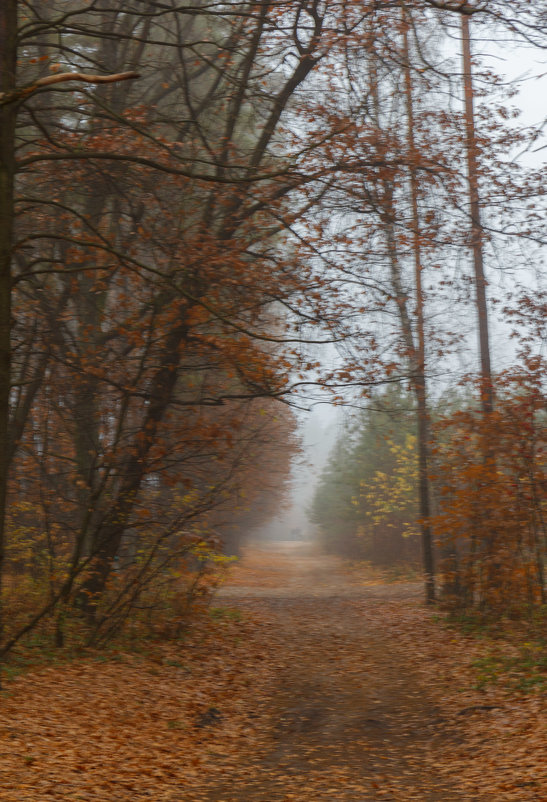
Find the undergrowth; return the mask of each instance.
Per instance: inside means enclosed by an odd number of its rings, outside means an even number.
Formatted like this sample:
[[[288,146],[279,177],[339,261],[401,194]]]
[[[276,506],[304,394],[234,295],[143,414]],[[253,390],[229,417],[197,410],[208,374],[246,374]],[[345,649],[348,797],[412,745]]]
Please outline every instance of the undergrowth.
[[[547,690],[547,609],[544,607],[534,611],[533,615],[520,618],[495,617],[486,615],[477,610],[451,611],[443,618],[439,615],[434,617],[439,621],[443,620],[445,625],[485,644],[486,653],[470,662],[475,675],[475,689],[482,690],[492,686],[497,686],[521,693],[543,692]]]
[[[209,632],[243,620],[238,610],[211,606],[217,587],[224,581],[226,564],[232,561],[221,555],[214,560],[209,560],[196,571],[170,575],[143,588],[133,605],[116,618],[108,619],[104,637],[92,637],[93,631],[83,618],[70,609],[63,611],[63,638],[60,644],[56,638],[60,613],[46,617],[28,633],[22,635],[2,659],[1,679],[9,681],[30,670],[87,658],[100,662],[123,661],[125,655],[145,658],[152,655],[160,643],[183,645],[190,636],[205,637]],[[9,609],[13,610],[17,625],[24,621],[25,613],[29,615],[21,585],[17,589],[19,596],[12,591]]]

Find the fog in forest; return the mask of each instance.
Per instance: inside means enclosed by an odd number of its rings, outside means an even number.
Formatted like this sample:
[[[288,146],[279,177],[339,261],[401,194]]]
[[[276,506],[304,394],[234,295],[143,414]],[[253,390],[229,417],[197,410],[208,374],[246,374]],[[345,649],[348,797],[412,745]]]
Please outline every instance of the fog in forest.
[[[298,414],[301,449],[293,461],[285,505],[274,518],[250,534],[250,541],[265,542],[283,540],[313,540],[315,536],[315,527],[309,519],[308,510],[313,498],[321,474],[338,435],[343,415],[342,408],[330,404],[319,404],[308,411],[303,411]]]

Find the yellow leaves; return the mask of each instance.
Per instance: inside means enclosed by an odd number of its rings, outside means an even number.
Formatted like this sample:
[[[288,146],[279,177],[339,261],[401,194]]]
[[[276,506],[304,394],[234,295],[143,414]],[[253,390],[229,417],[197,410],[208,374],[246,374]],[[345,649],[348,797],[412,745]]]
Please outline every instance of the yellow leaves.
[[[192,489],[182,496],[180,500],[183,506],[192,506],[196,504],[199,500],[199,491],[196,489]]]
[[[401,527],[403,536],[418,534],[414,523],[417,512],[416,507],[416,491],[418,476],[418,467],[415,436],[407,433],[403,444],[397,443],[392,438],[386,438],[389,453],[393,456],[393,462],[389,471],[379,470],[374,472],[372,479],[361,482],[361,499],[365,500],[364,515],[373,526]]]

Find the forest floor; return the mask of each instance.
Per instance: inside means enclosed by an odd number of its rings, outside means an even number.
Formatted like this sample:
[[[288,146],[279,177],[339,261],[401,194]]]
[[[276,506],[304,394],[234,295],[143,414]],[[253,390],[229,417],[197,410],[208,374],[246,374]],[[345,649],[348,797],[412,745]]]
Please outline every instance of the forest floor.
[[[381,583],[377,574],[366,569],[351,570],[339,559],[320,554],[307,544],[282,543],[275,547],[249,548],[208,610],[207,623],[197,625],[185,642],[148,644],[141,652],[118,650],[34,669],[10,681],[2,694],[0,714],[0,799],[11,802],[56,800],[210,802],[379,802],[458,802],[545,802],[547,798],[547,706],[544,692],[521,693],[505,683],[482,686],[473,663],[490,660],[498,645],[445,628],[422,603],[422,587],[415,582]]]

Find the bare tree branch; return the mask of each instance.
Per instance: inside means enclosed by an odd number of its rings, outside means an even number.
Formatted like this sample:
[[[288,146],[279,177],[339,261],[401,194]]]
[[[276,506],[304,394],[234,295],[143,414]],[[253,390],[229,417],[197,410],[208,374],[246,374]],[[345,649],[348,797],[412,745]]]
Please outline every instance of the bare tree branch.
[[[76,81],[86,83],[110,83],[139,78],[140,74],[133,71],[106,75],[94,75],[77,72],[55,74],[41,78],[30,85],[16,89],[12,92],[0,93],[0,105],[7,105],[24,99],[41,89],[56,84],[71,81]]]

